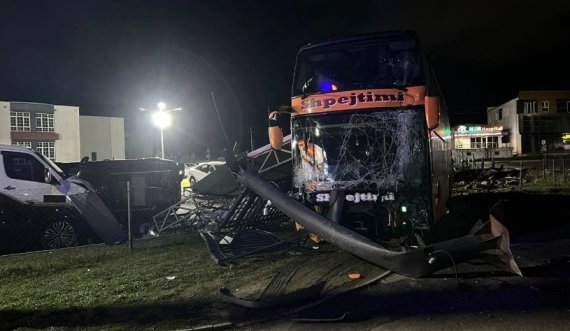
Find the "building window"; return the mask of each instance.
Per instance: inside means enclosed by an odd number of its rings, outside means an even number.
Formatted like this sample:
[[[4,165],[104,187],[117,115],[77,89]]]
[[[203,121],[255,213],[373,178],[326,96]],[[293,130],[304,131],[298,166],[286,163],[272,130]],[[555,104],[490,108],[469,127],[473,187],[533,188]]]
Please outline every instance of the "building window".
[[[27,132],[31,131],[30,122],[30,113],[28,112],[10,112],[11,127],[11,131],[23,131]]]
[[[560,113],[564,113],[569,112],[570,114],[570,100],[566,99],[558,99],[556,100],[557,104],[557,112]]]
[[[476,137],[474,138],[470,138],[471,145],[471,149],[490,148],[498,148],[498,137]]]
[[[537,113],[536,101],[526,101],[524,102],[523,103],[523,110],[525,114],[530,114]]]
[[[549,111],[549,101],[542,101],[542,110],[543,112],[548,111]]]
[[[483,147],[482,143],[482,139],[481,137],[477,137],[475,138],[471,138],[471,149],[478,149]]]
[[[16,141],[11,143],[13,144],[11,145],[20,146],[18,147],[32,148],[32,143],[29,141]]]
[[[498,112],[498,120],[502,120],[503,116],[503,110],[501,107]]]
[[[36,131],[41,132],[54,132],[54,114],[43,113],[39,113],[37,114],[36,115]]]
[[[37,142],[36,145],[36,151],[42,154],[52,161],[55,161],[55,151],[54,142]]]

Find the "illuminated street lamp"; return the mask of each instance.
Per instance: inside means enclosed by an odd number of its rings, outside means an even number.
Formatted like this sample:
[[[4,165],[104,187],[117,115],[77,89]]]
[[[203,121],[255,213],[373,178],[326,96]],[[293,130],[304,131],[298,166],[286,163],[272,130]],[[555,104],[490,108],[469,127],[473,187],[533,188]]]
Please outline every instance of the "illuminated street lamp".
[[[164,143],[164,139],[163,130],[171,125],[172,121],[172,118],[170,114],[166,112],[162,111],[159,111],[152,114],[152,119],[154,124],[159,128],[160,128],[161,150],[161,156],[164,160],[165,156]]]
[[[157,105],[158,110],[152,113],[152,120],[155,126],[156,126],[160,129],[161,149],[161,158],[165,159],[164,139],[164,135],[163,133],[165,128],[169,127],[172,123],[172,118],[169,112],[181,110],[183,109],[179,107],[172,109],[167,109],[165,102],[159,102]],[[141,108],[139,109],[145,111],[147,109]]]

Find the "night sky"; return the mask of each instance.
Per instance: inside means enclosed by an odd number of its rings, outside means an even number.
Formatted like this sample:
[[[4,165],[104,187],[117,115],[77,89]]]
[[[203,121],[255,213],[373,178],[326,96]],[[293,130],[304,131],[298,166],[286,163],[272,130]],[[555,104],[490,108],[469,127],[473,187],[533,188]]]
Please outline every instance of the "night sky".
[[[298,48],[307,43],[356,34],[397,29],[412,29],[417,31],[434,69],[451,113],[452,124],[485,121],[485,107],[509,100],[521,89],[570,89],[570,4],[564,1],[298,1],[45,1],[1,0],[0,5],[0,100],[40,102],[79,106],[82,114],[123,116],[128,130],[145,130],[156,133],[145,113],[139,112],[138,107],[153,108],[159,100],[184,110],[175,114],[175,125],[166,134],[168,150],[201,152],[207,147],[218,149],[224,142],[210,96],[213,91],[231,141],[239,140],[248,148],[249,127],[253,127],[255,143],[259,146],[267,142],[266,118],[267,108],[290,103],[290,90],[294,61]]]

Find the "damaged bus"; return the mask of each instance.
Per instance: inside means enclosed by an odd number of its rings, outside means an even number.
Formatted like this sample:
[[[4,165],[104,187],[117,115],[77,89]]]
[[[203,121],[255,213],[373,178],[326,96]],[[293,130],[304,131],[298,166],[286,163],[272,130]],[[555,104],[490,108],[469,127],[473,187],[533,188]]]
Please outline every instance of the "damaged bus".
[[[279,150],[283,135],[278,119],[285,112],[289,112],[291,117],[293,184],[298,200],[334,222],[385,246],[417,245],[415,234],[428,230],[433,226],[433,222],[445,212],[445,202],[449,194],[451,170],[450,129],[446,110],[437,85],[414,32],[398,31],[357,37],[304,46],[298,53],[293,81],[291,107],[270,113],[269,135],[272,148]]]
[[[230,153],[226,157],[230,168],[240,182],[311,233],[315,239],[322,239],[369,262],[409,277],[420,277],[467,260],[478,259],[494,264],[502,270],[521,274],[511,253],[508,230],[491,214],[487,222],[477,222],[468,234],[439,242],[425,242],[428,234],[434,234],[434,222],[446,212],[445,203],[449,195],[451,171],[450,132],[446,110],[435,81],[414,32],[398,31],[351,38],[304,46],[298,53],[293,82],[291,106],[282,107],[270,113],[269,134],[271,148],[281,150],[284,131],[278,120],[285,112],[290,114],[293,189],[292,194],[269,182],[253,169]]]

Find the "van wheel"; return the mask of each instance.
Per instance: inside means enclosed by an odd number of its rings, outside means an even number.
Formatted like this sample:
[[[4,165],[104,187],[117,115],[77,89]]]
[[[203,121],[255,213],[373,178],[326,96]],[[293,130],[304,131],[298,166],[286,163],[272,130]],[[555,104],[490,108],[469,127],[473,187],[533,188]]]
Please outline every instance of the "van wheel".
[[[59,221],[52,221],[47,225],[42,233],[41,244],[43,249],[55,249],[62,248],[71,247],[76,245],[78,236],[75,228],[70,222],[58,220]]]

